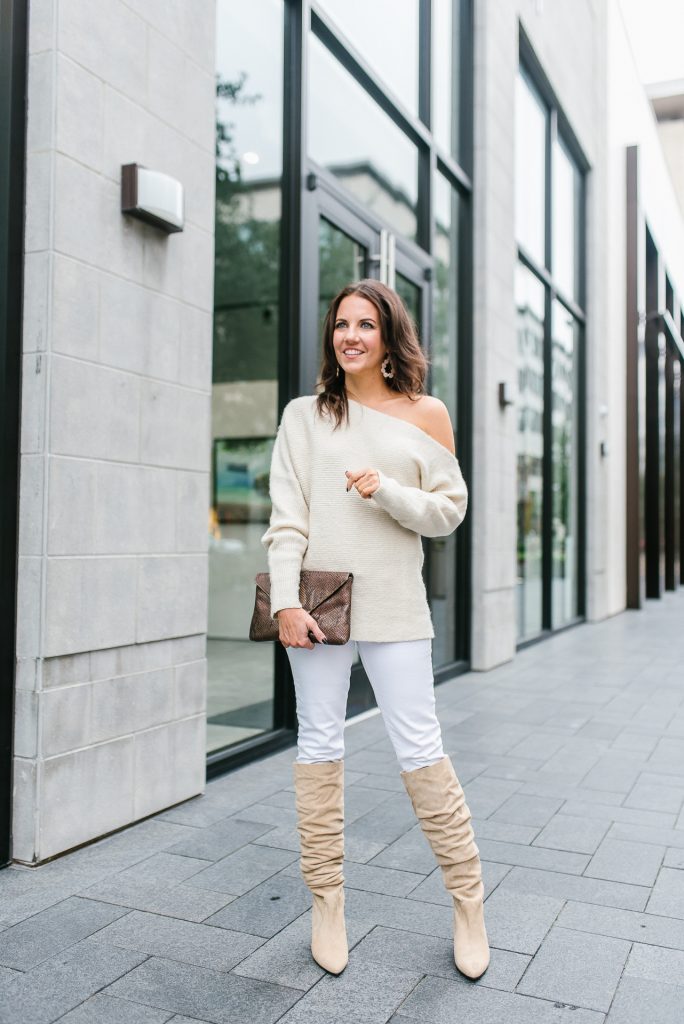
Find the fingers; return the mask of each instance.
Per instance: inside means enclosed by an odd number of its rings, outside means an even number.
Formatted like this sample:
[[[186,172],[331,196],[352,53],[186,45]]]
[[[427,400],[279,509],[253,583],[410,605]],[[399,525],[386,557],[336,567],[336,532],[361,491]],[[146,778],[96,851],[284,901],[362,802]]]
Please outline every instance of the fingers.
[[[349,490],[356,484],[359,479],[372,470],[366,468],[355,471],[346,470],[345,474],[347,477],[347,490]]]
[[[278,638],[284,647],[303,647],[310,650],[314,648],[316,641],[320,643],[327,643],[327,638],[314,616],[302,609],[298,610],[296,615],[288,617],[286,621],[279,621],[279,634]]]
[[[373,481],[375,477],[375,472],[372,470],[370,470],[361,477],[357,482],[356,486],[360,491],[364,491],[372,486]]]
[[[353,472],[345,471],[348,479],[347,490],[351,490],[351,486],[355,486],[361,496],[365,498],[371,496],[379,484],[379,480],[377,473],[374,469],[366,469]]]
[[[327,642],[322,632],[317,625],[310,627],[305,634],[283,632],[279,639],[284,647],[302,647],[312,650],[316,644],[310,638],[308,634],[310,632],[314,634],[319,642],[323,643]]]

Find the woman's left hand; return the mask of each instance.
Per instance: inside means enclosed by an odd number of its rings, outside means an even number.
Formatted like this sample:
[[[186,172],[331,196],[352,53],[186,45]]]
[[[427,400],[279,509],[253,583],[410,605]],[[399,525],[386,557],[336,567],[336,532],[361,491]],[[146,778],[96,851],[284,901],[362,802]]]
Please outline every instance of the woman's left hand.
[[[354,486],[362,497],[367,498],[371,496],[380,485],[380,482],[377,470],[366,468],[361,470],[353,471],[346,470],[345,474],[347,478],[347,492]]]

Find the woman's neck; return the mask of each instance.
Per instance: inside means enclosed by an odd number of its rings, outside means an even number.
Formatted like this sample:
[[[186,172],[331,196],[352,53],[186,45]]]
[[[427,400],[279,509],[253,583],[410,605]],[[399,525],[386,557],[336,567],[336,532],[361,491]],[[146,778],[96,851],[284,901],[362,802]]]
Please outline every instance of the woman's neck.
[[[401,395],[391,389],[386,387],[368,389],[352,390],[347,385],[345,389],[348,397],[362,404],[371,405],[382,405],[402,397]]]

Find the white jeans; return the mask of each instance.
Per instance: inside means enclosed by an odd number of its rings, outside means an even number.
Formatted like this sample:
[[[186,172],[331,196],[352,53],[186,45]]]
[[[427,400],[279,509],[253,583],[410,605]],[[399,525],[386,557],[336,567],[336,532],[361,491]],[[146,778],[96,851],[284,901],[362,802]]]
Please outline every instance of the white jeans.
[[[434,763],[444,757],[440,725],[436,716],[431,638],[391,642],[351,641],[343,645],[315,644],[313,649],[286,647],[293,674],[299,727],[297,761],[309,763],[337,760],[344,757],[344,726],[351,671],[356,646],[402,770],[410,771]]]

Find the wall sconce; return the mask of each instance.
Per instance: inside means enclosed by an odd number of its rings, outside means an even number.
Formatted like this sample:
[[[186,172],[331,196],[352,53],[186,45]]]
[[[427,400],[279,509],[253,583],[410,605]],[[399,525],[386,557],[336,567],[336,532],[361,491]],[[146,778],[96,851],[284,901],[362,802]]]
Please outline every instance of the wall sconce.
[[[498,395],[499,405],[501,409],[505,409],[507,406],[515,404],[513,400],[510,396],[508,383],[504,382],[500,382],[498,386]]]
[[[604,439],[600,441],[599,450],[601,459],[608,457],[610,453],[610,447],[607,440]],[[608,405],[602,402],[599,406],[598,411],[599,415],[602,420],[606,420],[608,416],[609,410]]]
[[[121,188],[121,211],[151,224],[168,233],[183,231],[184,219],[184,197],[182,184],[177,180],[163,173],[150,170],[136,163],[122,165]]]

